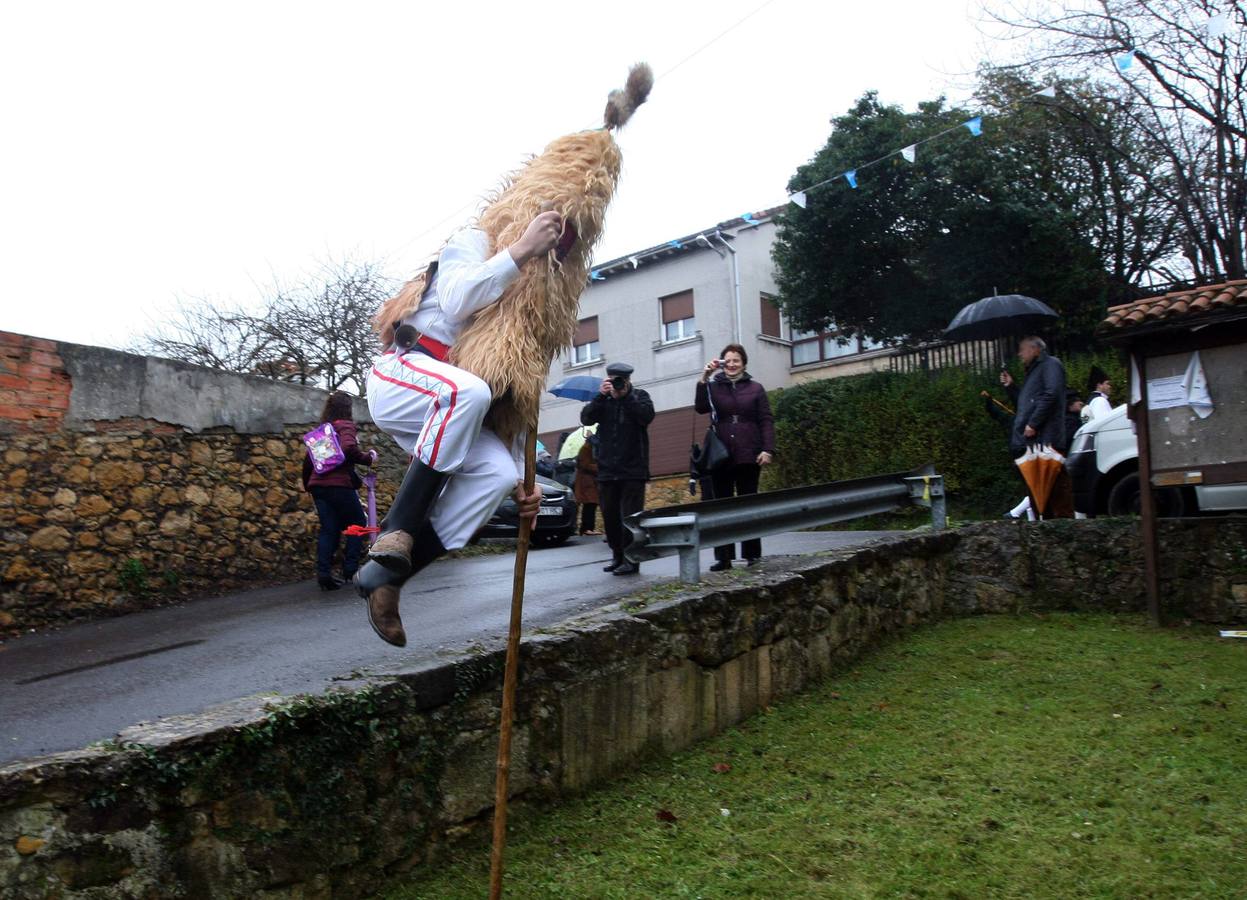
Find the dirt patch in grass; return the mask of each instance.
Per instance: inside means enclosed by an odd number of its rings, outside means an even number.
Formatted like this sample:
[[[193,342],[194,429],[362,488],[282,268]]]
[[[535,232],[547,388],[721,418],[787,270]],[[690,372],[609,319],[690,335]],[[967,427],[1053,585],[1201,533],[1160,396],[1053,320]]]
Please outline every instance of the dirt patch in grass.
[[[630,777],[557,806],[514,810],[507,856],[507,897],[1071,897],[1240,897],[1247,882],[1247,805],[1242,800],[1242,779],[1247,763],[1247,641],[1219,640],[1209,627],[1150,630],[1140,619],[1063,614],[962,619],[914,631],[864,658],[854,669],[674,758],[653,761]],[[386,895],[390,898],[480,898],[488,893],[488,846],[472,840],[454,849],[448,862],[418,873]]]

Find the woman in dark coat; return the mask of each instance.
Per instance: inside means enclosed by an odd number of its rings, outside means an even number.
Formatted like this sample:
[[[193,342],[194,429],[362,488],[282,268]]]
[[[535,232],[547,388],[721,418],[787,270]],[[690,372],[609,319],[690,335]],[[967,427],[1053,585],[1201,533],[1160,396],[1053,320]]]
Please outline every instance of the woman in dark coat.
[[[596,436],[591,434],[586,437],[575,459],[574,499],[581,506],[579,535],[597,535],[601,533],[595,529],[597,507],[599,503],[599,496],[597,483]]]
[[[303,481],[305,488],[313,497],[320,522],[317,546],[317,580],[322,590],[338,590],[344,582],[334,578],[331,573],[332,562],[343,530],[352,525],[365,526],[366,518],[359,499],[358,490],[362,483],[354,468],[356,464],[370,466],[376,457],[375,451],[363,451],[358,444],[355,424],[352,417],[352,397],[344,392],[335,391],[327,398],[319,422],[332,424],[345,458],[341,464],[323,473],[316,473],[309,458],[305,455],[303,466]],[[361,537],[346,537],[342,571],[343,579],[349,583],[358,567],[363,545]]]
[[[712,475],[714,499],[757,493],[761,466],[771,464],[774,452],[774,424],[766,390],[746,372],[747,353],[740,344],[729,344],[721,350],[720,358],[707,362],[695,393],[695,408],[698,413],[711,413],[711,400],[717,417],[716,433],[730,451],[730,461]],[[735,555],[735,546],[731,544],[715,548],[716,563],[710,567],[712,571],[722,571],[730,568]],[[749,566],[761,558],[761,539],[742,541],[742,554]]]

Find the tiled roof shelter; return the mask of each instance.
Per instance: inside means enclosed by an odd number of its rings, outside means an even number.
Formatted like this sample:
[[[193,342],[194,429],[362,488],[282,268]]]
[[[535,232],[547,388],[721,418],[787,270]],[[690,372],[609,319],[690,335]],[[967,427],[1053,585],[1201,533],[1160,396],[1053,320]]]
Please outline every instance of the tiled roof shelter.
[[[1197,324],[1194,320],[1198,317],[1223,311],[1238,306],[1242,312],[1247,313],[1247,278],[1219,284],[1171,292],[1161,296],[1146,298],[1110,308],[1107,317],[1097,329],[1102,333],[1120,334],[1124,330],[1144,325],[1166,323],[1170,320],[1180,319],[1185,324]]]

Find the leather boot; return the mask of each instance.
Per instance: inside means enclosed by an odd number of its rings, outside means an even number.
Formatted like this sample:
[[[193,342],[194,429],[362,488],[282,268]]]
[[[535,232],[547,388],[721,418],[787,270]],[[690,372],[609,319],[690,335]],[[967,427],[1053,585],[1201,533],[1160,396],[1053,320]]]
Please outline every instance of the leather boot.
[[[427,522],[422,525],[414,539],[411,560],[411,572],[406,575],[397,575],[378,562],[370,560],[360,569],[355,578],[355,584],[361,596],[365,599],[369,623],[378,636],[388,643],[400,647],[406,646],[406,637],[399,612],[399,604],[402,585],[413,575],[447,552],[432,527]]]
[[[624,558],[620,555],[615,555],[611,563],[603,568],[603,572],[613,572],[624,563]]]
[[[385,532],[378,537],[369,550],[369,557],[395,574],[404,577],[412,572],[413,537],[428,518],[432,506],[439,494],[448,474],[433,469],[417,459],[411,463],[397,491],[390,509],[385,518]]]

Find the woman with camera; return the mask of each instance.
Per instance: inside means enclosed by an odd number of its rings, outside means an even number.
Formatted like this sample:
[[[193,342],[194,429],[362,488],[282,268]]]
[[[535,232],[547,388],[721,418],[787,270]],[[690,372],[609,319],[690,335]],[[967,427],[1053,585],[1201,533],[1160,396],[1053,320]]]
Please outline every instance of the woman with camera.
[[[695,408],[698,413],[714,413],[716,433],[730,451],[729,460],[711,474],[714,499],[757,493],[761,467],[772,462],[774,450],[774,422],[765,389],[748,374],[746,367],[748,358],[745,350],[740,344],[729,344],[721,350],[720,358],[711,360],[705,366],[695,392]],[[715,547],[716,562],[710,567],[711,571],[730,570],[735,554],[735,545]],[[751,539],[741,542],[742,555],[751,567],[761,558],[761,539]]]

